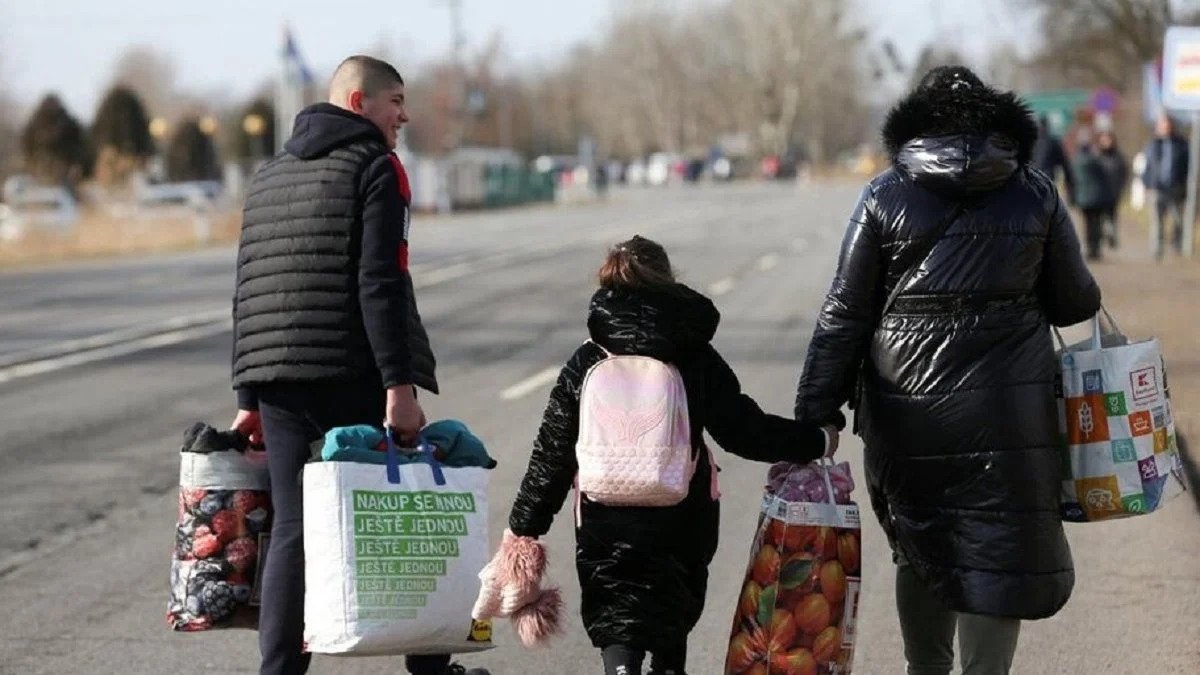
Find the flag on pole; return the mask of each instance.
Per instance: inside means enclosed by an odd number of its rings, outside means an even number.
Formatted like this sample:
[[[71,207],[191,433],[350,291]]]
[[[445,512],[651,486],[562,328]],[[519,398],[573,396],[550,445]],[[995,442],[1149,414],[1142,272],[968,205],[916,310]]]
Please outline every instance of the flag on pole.
[[[290,29],[285,27],[284,34],[284,61],[289,79],[301,85],[309,85],[313,83],[314,79],[311,71],[308,67],[300,53]]]
[[[283,46],[281,52],[280,71],[276,91],[276,152],[281,151],[286,140],[290,137],[295,117],[305,105],[307,88],[314,83],[313,74],[300,53],[295,39],[289,27],[285,26],[283,32]]]

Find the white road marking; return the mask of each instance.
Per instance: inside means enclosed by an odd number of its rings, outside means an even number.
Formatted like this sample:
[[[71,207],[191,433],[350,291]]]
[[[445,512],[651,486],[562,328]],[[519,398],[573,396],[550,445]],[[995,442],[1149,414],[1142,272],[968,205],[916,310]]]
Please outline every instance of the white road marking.
[[[78,339],[64,341],[5,357],[0,356],[0,363],[15,363],[9,366],[0,365],[0,383],[93,362],[123,356],[144,350],[211,336],[232,329],[231,309],[222,307],[149,324],[120,329]],[[536,255],[566,252],[574,246],[548,242],[541,245],[500,253],[482,258],[441,265],[435,262],[412,265],[414,289],[427,288],[512,262],[523,255]],[[559,370],[555,369],[551,375],[541,373],[505,391],[511,397],[504,400],[520,398],[553,379]],[[588,241],[599,244],[607,239],[597,235]],[[153,279],[146,275],[137,280],[147,284]],[[534,380],[544,376],[550,379]]]
[[[772,253],[771,254],[767,254],[760,258],[757,264],[758,270],[764,272],[771,270],[779,263],[779,255]]]
[[[231,309],[227,307],[182,316],[178,316],[152,323],[114,330],[82,338],[57,342],[52,344],[0,357],[0,373],[8,368],[3,364],[25,363],[50,359],[77,352],[97,349],[136,340],[150,336],[209,324],[230,317]]]
[[[38,375],[93,362],[115,358],[146,350],[167,346],[226,333],[232,328],[232,318],[217,322],[158,334],[116,344],[20,364],[0,369],[0,383],[31,376]]]
[[[413,285],[415,289],[421,289],[467,276],[480,266],[476,261],[466,261],[428,270],[413,274]]]
[[[545,369],[529,377],[522,380],[502,391],[499,396],[502,400],[511,401],[525,397],[542,387],[556,380],[562,367],[554,366]]]
[[[720,296],[725,294],[732,290],[736,284],[736,279],[733,277],[725,277],[712,284],[708,287],[708,291],[711,296]]]

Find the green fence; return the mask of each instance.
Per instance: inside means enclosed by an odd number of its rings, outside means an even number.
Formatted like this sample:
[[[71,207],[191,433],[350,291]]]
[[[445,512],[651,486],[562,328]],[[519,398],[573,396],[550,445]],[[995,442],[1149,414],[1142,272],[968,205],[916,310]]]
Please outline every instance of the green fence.
[[[555,184],[552,173],[538,172],[528,168],[509,164],[498,164],[485,167],[484,172],[485,196],[485,207],[501,207],[541,201],[553,201]]]

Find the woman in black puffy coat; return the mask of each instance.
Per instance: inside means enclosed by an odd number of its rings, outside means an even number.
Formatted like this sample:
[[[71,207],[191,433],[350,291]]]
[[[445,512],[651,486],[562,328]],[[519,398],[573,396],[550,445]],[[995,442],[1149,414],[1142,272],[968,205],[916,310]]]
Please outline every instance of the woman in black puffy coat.
[[[688,635],[700,617],[705,601],[708,567],[717,548],[719,507],[709,487],[713,470],[702,434],[706,429],[723,448],[751,460],[808,462],[821,456],[837,431],[807,424],[764,413],[741,388],[737,377],[711,344],[720,316],[712,301],[674,280],[666,253],[656,242],[637,237],[614,248],[600,273],[600,288],[592,298],[587,322],[591,340],[579,347],[564,367],[553,391],[509,520],[513,535],[536,538],[546,533],[571,490],[577,470],[575,450],[579,427],[580,391],[586,372],[610,353],[650,356],[678,367],[686,390],[693,450],[699,463],[684,501],[673,507],[615,507],[582,498],[580,523],[576,531],[576,562],[582,594],[582,619],[590,639],[602,652],[607,673],[640,674],[645,652],[652,652],[651,673],[684,675]]]
[[[1072,560],[1061,522],[1058,497],[1063,476],[1055,393],[1056,362],[1049,327],[1070,325],[1095,315],[1101,294],[1084,262],[1069,214],[1048,177],[1028,164],[1038,128],[1016,96],[987,87],[965,67],[936,68],[888,115],[883,134],[892,165],[867,185],[849,223],[836,275],[811,342],[797,396],[796,418],[820,423],[835,419],[844,403],[856,404],[858,426],[866,448],[867,481],[872,503],[898,560],[897,599],[910,673],[949,673],[957,622],[965,674],[1008,672],[1021,620],[1051,617],[1067,602],[1074,580]]]

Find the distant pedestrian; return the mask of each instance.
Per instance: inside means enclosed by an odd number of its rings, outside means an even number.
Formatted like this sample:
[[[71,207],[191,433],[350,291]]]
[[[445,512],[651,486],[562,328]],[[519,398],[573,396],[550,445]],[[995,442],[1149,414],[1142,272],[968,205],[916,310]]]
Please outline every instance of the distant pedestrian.
[[[1119,147],[1114,132],[1105,130],[1099,133],[1096,140],[1097,155],[1108,183],[1112,199],[1103,217],[1104,238],[1109,246],[1114,249],[1118,248],[1120,242],[1119,213],[1129,177],[1129,164]]]
[[[1050,177],[1052,182],[1057,182],[1061,176],[1065,186],[1068,203],[1074,203],[1074,181],[1063,145],[1052,133],[1046,116],[1042,115],[1038,119],[1037,125],[1038,135],[1032,151],[1032,165],[1045,173]]]
[[[1102,256],[1102,248],[1105,235],[1105,222],[1109,215],[1115,208],[1117,199],[1115,190],[1101,154],[1093,140],[1092,132],[1086,128],[1081,128],[1076,138],[1076,149],[1071,164],[1072,171],[1074,175],[1076,204],[1083,214],[1085,223],[1085,237],[1089,260],[1098,261]]]
[[[1083,260],[1069,213],[1046,174],[1029,166],[1038,128],[1016,95],[986,86],[968,69],[958,66],[933,69],[889,114],[882,133],[893,164],[866,186],[847,228],[838,269],[811,340],[796,400],[796,419],[822,424],[838,419],[842,405],[851,401],[865,446],[866,480],[872,506],[887,536],[897,564],[896,599],[909,675],[948,675],[952,669],[956,632],[964,675],[995,675],[1010,672],[1022,620],[1051,617],[1066,604],[1075,582],[1072,561],[1060,514],[1058,497],[1063,477],[1054,384],[1056,365],[1049,325],[1070,325],[1095,315],[1101,295]]]
[[[607,195],[610,179],[607,166],[605,162],[597,162],[593,168],[593,184],[598,197],[604,199]]]
[[[1161,113],[1157,121],[1155,138],[1145,148],[1146,166],[1142,179],[1146,188],[1153,195],[1151,199],[1155,247],[1154,254],[1160,261],[1166,253],[1168,215],[1172,221],[1173,233],[1170,239],[1172,248],[1182,254],[1183,238],[1184,202],[1186,198],[1189,166],[1188,143],[1175,132],[1173,120],[1165,113]]]

